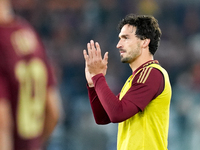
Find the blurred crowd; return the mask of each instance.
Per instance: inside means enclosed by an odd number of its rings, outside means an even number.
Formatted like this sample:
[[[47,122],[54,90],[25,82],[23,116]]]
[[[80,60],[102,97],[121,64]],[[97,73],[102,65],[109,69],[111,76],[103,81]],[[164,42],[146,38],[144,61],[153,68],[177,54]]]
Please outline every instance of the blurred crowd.
[[[109,51],[109,59],[108,70],[106,78],[110,87],[115,94],[119,93],[122,86],[131,73],[129,66],[121,63],[119,53],[116,47],[118,40],[117,24],[127,13],[146,14],[153,15],[159,22],[160,27],[162,31],[161,43],[155,57],[168,72],[170,77],[173,91],[171,105],[169,136],[169,150],[195,150],[200,148],[200,0],[161,0],[163,1],[155,0],[13,0],[13,5],[16,13],[27,19],[35,28],[39,33],[45,45],[48,55],[54,66],[61,95],[63,111],[63,118],[61,122],[58,126],[49,142],[48,150],[116,150],[116,135],[117,125],[113,124],[103,126],[95,125],[87,95],[86,82],[84,72],[84,60],[82,52],[86,48],[86,44],[92,39],[99,42],[103,53]]]

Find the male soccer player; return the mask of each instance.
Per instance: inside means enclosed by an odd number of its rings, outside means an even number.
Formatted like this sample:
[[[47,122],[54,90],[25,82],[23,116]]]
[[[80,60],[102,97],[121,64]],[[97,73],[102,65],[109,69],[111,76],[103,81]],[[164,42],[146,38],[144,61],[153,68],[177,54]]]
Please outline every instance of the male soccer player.
[[[45,51],[40,39],[32,27],[23,19],[14,15],[10,0],[0,0],[0,150],[41,150],[56,125],[59,116],[58,105],[58,94],[55,85],[54,77],[52,73],[51,68],[46,56]]]
[[[157,21],[153,16],[139,15],[130,14],[120,21],[119,26],[120,31],[119,36],[119,40],[117,47],[119,50],[121,58],[121,62],[129,64],[133,74],[128,78],[119,95],[115,96],[107,85],[105,77],[107,68],[108,58],[108,52],[105,53],[102,59],[100,45],[92,40],[87,45],[87,51],[83,50],[86,66],[85,71],[88,87],[89,98],[96,123],[98,124],[119,123],[118,128],[118,135],[117,150],[167,150],[168,144],[169,109],[170,107],[171,91],[171,87],[168,75],[165,69],[160,66],[158,61],[153,57],[158,47],[161,35],[161,31]]]

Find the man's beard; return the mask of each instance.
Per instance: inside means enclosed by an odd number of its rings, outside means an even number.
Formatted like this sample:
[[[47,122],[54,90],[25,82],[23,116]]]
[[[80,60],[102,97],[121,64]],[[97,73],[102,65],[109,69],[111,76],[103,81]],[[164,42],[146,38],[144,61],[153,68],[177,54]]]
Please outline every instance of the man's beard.
[[[124,63],[130,63],[131,59],[130,57],[124,57],[126,58],[121,57],[121,62]]]
[[[131,63],[136,60],[139,55],[138,53],[132,53],[131,55],[133,56],[129,56],[125,57],[121,56],[121,62],[124,63]]]
[[[139,50],[139,45],[134,51],[130,52],[125,51],[126,54],[127,52],[127,56],[125,57],[124,58],[122,54],[121,58],[121,62],[124,63],[130,63],[136,60],[140,54],[141,52],[140,48]]]

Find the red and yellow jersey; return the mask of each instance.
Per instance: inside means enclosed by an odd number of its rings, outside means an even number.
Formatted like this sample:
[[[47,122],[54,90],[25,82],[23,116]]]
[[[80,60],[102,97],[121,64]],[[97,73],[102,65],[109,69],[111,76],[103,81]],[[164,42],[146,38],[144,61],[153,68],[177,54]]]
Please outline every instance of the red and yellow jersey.
[[[164,78],[164,90],[155,98],[149,102],[149,104],[143,109],[145,110],[140,111],[136,114],[130,118],[120,123],[118,127],[118,142],[117,149],[120,150],[167,150],[168,140],[169,115],[170,102],[171,98],[171,87],[168,75],[166,71],[158,64],[152,62],[152,64],[145,66],[137,71],[134,75],[131,75],[123,87],[119,97],[120,101],[124,97],[133,84],[141,84],[145,83],[152,68],[158,69],[163,74]],[[134,79],[136,75],[139,76],[136,81]]]
[[[54,84],[54,78],[50,68],[51,68],[46,57],[45,51],[42,43],[38,36],[35,32],[33,28],[24,20],[20,18],[16,18],[12,23],[8,25],[4,25],[0,26],[0,99],[2,98],[8,100],[11,105],[13,120],[14,118],[14,131],[13,135],[14,143],[14,150],[21,150],[26,149],[26,150],[39,148],[41,145],[40,136],[43,130],[44,121],[45,105],[47,87]]]

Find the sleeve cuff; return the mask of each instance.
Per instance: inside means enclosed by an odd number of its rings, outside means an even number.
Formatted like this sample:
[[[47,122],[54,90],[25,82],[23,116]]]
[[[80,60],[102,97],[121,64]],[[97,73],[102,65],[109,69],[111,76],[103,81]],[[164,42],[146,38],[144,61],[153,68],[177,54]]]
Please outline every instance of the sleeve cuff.
[[[95,87],[96,85],[96,84],[99,78],[103,77],[105,76],[101,73],[99,74],[98,74],[92,77],[92,78],[94,85]]]

